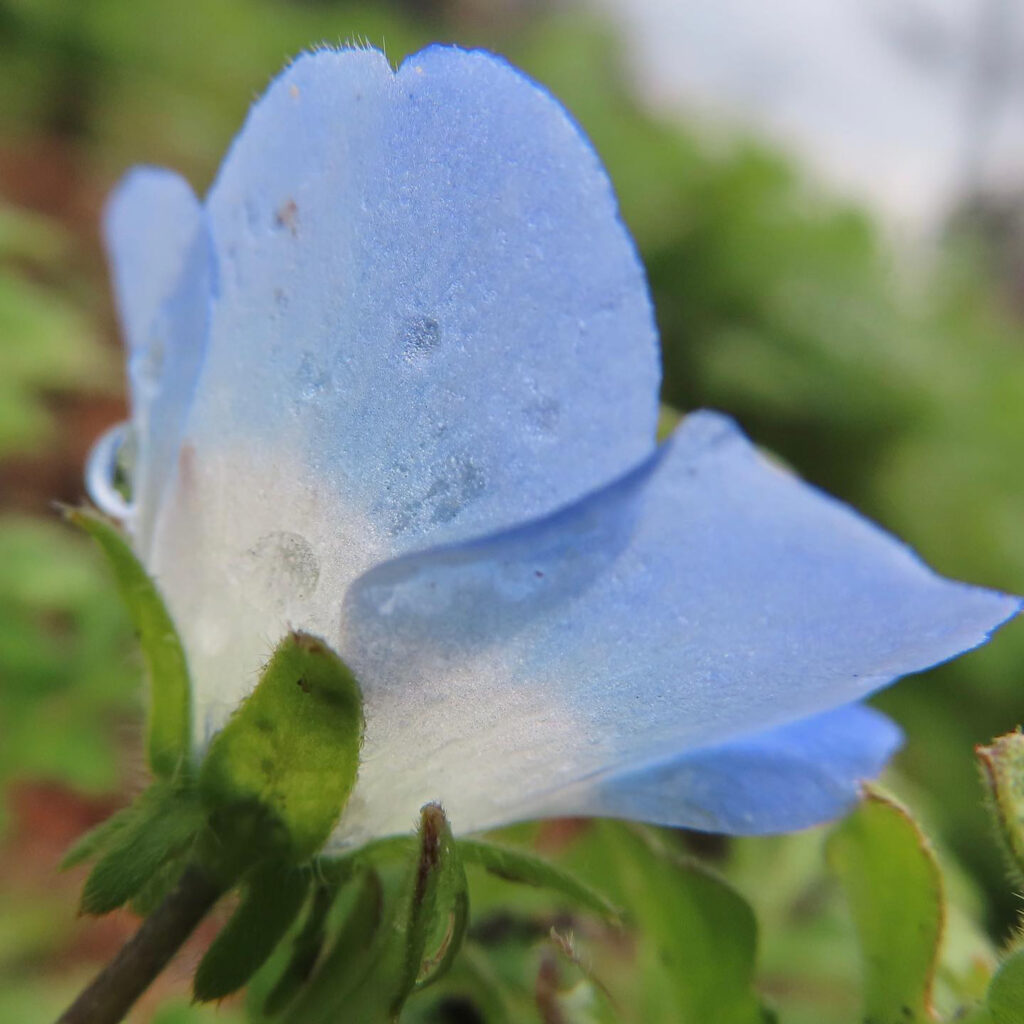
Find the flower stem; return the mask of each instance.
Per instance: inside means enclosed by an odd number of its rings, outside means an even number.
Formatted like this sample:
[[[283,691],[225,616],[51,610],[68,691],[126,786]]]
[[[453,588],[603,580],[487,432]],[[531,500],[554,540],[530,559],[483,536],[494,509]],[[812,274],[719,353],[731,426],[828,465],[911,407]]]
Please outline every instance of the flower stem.
[[[60,1018],[56,1024],[117,1024],[166,965],[224,891],[201,867],[194,864],[186,868],[176,886],[114,958],[80,994]]]

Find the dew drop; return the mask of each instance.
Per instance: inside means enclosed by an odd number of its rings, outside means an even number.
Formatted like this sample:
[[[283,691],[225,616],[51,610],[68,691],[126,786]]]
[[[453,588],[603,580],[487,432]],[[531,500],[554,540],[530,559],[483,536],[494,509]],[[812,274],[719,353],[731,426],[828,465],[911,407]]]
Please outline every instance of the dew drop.
[[[244,553],[236,571],[238,582],[257,595],[269,606],[283,612],[294,602],[307,600],[316,589],[320,571],[319,561],[310,544],[303,536],[289,531],[276,531],[265,535]]]
[[[129,369],[133,385],[142,395],[153,396],[158,392],[161,378],[163,374],[166,354],[165,338],[167,334],[167,324],[164,317],[159,317],[155,325],[151,336],[146,344],[138,349],[131,357]]]
[[[124,520],[130,517],[135,507],[124,492],[130,493],[132,463],[134,459],[134,437],[130,424],[126,422],[116,425],[103,434],[93,447],[88,458],[86,470],[86,488],[90,498],[101,511],[117,520]]]
[[[525,406],[523,410],[528,427],[534,432],[540,435],[551,435],[556,431],[561,417],[561,403],[556,399],[545,396],[541,396]]]
[[[413,316],[404,318],[402,325],[402,339],[406,358],[412,361],[417,361],[428,355],[438,346],[440,339],[440,325],[436,319],[426,316]]]
[[[296,382],[298,386],[300,395],[307,400],[312,400],[327,390],[330,382],[329,374],[306,352],[300,360],[296,375]]]
[[[259,207],[252,198],[247,198],[244,204],[244,208],[246,220],[248,227],[251,231],[255,231],[259,227],[260,219],[260,214]]]

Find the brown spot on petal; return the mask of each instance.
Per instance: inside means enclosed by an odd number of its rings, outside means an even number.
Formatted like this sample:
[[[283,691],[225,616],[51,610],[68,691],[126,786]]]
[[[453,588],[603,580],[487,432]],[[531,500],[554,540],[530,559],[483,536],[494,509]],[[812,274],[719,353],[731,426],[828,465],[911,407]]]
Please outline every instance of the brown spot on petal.
[[[275,216],[275,222],[279,228],[287,228],[293,237],[297,235],[298,221],[298,208],[294,199],[290,199],[279,208]]]

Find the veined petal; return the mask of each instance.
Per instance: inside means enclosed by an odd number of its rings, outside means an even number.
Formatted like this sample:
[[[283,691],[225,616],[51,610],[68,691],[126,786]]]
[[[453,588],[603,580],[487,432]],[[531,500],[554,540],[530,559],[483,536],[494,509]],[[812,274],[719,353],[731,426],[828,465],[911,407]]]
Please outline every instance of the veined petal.
[[[407,60],[396,73],[376,51],[319,52],[299,58],[254,106],[206,202],[217,268],[208,346],[149,567],[157,574],[187,644],[200,706],[214,729],[248,689],[277,638],[290,626],[333,637],[346,587],[362,570],[403,551],[489,532],[551,511],[628,470],[653,450],[659,370],[655,329],[643,272],[598,159],[564,109],[539,87],[493,55],[436,46]]]
[[[145,557],[160,499],[176,460],[183,427],[205,345],[211,282],[210,248],[201,208],[189,185],[180,176],[162,169],[141,167],[128,172],[107,204],[103,230],[111,264],[117,308],[128,350],[128,372],[136,450],[133,486],[134,513],[129,524],[140,552]]]
[[[535,813],[546,816],[567,814],[625,818],[727,834],[765,834],[801,829],[840,816],[857,801],[860,783],[878,775],[901,744],[902,732],[889,718],[868,706],[855,704],[722,744],[581,782],[549,795]]]
[[[546,801],[563,786],[730,743],[851,703],[904,674],[921,670],[983,642],[990,631],[1019,610],[1018,599],[942,579],[880,528],[761,457],[730,420],[712,412],[691,414],[660,452],[632,475],[551,517],[493,538],[407,556],[369,571],[350,589],[341,648],[364,688],[367,715],[366,758],[344,828],[372,834],[403,828],[422,801],[442,800],[456,828],[471,831],[544,812]]]

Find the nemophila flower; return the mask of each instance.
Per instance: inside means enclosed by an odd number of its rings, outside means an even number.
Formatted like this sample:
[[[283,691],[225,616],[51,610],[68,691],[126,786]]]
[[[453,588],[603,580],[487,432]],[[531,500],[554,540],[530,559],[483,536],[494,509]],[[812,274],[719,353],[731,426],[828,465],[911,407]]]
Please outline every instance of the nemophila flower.
[[[854,799],[858,780],[877,773],[900,742],[897,727],[858,701],[895,679],[971,649],[1019,608],[1016,598],[940,579],[895,539],[761,456],[726,416],[695,412],[658,448],[658,346],[644,274],[598,158],[559,103],[498,57],[433,46],[392,69],[375,50],[318,51],[292,63],[254,107],[204,203],[172,172],[135,169],[114,193],[105,223],[128,352],[134,453],[133,503],[121,507],[107,479],[116,437],[100,444],[91,472],[95,500],[124,518],[138,553],[162,589],[185,642],[195,684],[196,734],[200,750],[252,687],[273,646],[290,627],[324,636],[353,669],[365,696],[366,732],[358,781],[332,841],[343,845],[412,828],[419,806],[438,799],[462,833],[547,814],[611,815],[737,833],[796,829],[838,814]]]

